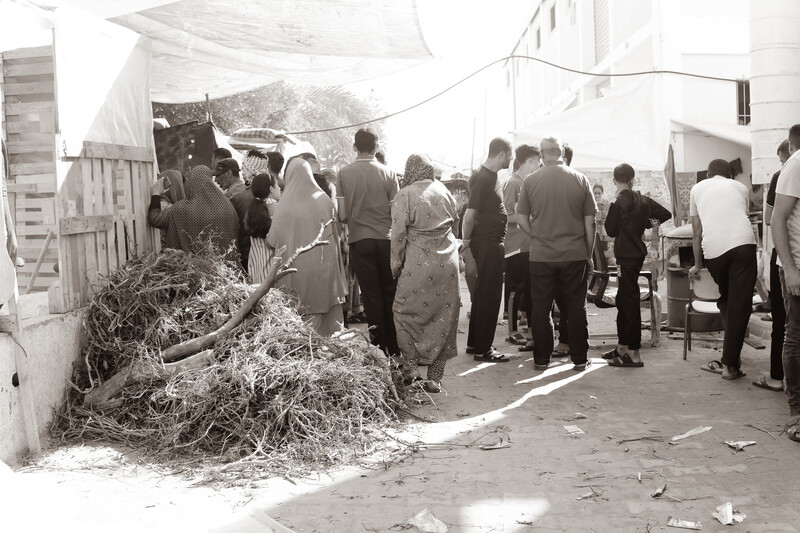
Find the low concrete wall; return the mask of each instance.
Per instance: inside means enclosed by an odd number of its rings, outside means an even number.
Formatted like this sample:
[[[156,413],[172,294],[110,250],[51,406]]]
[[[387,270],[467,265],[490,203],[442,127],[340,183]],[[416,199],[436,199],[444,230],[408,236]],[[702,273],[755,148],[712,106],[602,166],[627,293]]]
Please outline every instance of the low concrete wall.
[[[27,353],[30,374],[32,379],[36,418],[40,435],[44,439],[53,420],[54,410],[60,406],[65,397],[74,362],[80,360],[81,348],[81,327],[84,309],[58,315],[48,315],[46,293],[22,296],[20,303],[23,330],[20,343]],[[12,385],[12,376],[16,371],[13,340],[7,335],[0,335],[0,461],[11,463],[18,461],[28,450],[20,401],[19,389]]]

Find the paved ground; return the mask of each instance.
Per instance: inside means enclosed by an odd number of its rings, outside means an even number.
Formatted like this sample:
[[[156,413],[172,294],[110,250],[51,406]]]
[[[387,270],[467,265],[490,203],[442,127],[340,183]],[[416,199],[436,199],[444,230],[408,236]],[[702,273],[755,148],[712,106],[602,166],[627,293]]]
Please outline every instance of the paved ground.
[[[115,524],[115,531],[281,531],[266,515],[297,532],[401,531],[409,518],[427,508],[454,532],[616,532],[681,531],[665,526],[669,516],[703,523],[703,531],[738,530],[752,532],[800,531],[800,481],[800,446],[780,434],[788,412],[784,395],[755,388],[751,379],[768,370],[768,351],[745,346],[742,365],[748,376],[732,383],[699,369],[701,364],[718,357],[718,343],[697,342],[687,361],[682,361],[682,341],[665,339],[659,348],[643,350],[644,369],[613,368],[603,365],[599,349],[589,352],[596,364],[584,373],[573,373],[571,364],[562,359],[546,372],[535,372],[526,356],[505,364],[478,364],[466,355],[449,362],[443,383],[448,393],[434,396],[436,404],[419,407],[416,414],[435,417],[437,424],[413,424],[405,437],[427,444],[448,443],[438,447],[422,446],[419,454],[377,470],[349,469],[311,481],[276,480],[244,489],[216,492],[171,478],[154,479],[150,472],[118,456],[125,482],[76,474],[58,476],[43,469],[32,469],[19,476],[29,482],[56,482],[86,506],[92,504],[91,514],[72,507],[70,516],[83,516],[82,531],[94,531],[91,525]],[[729,501],[748,517],[736,526],[722,526],[711,516],[717,506]],[[613,333],[614,310],[598,310],[590,305],[590,328],[593,334]],[[670,438],[700,426],[711,426],[710,431],[672,443]],[[723,441],[754,440],[757,444],[735,453]],[[476,442],[490,444],[502,440],[511,447],[493,450],[461,445]],[[564,425],[577,425],[584,433],[570,436]],[[497,348],[503,348],[504,327],[498,325]],[[656,500],[650,494],[666,483],[666,493]],[[462,313],[461,329],[466,332],[466,320]]]

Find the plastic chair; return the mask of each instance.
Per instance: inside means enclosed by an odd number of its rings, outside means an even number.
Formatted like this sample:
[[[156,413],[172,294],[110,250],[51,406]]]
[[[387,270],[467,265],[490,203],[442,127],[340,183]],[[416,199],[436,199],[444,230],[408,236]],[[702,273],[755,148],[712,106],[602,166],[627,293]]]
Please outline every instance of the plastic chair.
[[[685,317],[684,340],[683,359],[687,360],[687,352],[691,350],[691,317],[696,316],[722,314],[717,305],[717,301],[720,296],[719,290],[717,285],[710,273],[706,268],[699,271],[697,279],[689,278],[690,288],[690,298],[685,308]],[[752,301],[752,305],[757,305],[763,301],[759,295],[754,295]]]
[[[587,301],[594,303],[597,308],[608,308],[615,306],[602,300],[611,278],[615,278],[619,276],[616,270],[610,270],[604,253],[600,245],[600,237],[597,233],[593,250],[593,259],[594,267],[587,291]],[[651,313],[650,325],[651,333],[650,346],[655,347],[660,344],[661,308],[661,298],[654,289],[653,274],[649,271],[644,270],[639,272],[639,276],[647,279],[648,293],[646,300],[650,301]]]

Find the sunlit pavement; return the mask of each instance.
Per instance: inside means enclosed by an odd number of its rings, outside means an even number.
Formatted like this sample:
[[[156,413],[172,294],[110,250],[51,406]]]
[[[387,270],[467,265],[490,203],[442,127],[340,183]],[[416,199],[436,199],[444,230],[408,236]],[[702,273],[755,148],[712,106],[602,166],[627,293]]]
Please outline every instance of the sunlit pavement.
[[[696,341],[687,361],[682,361],[682,340],[668,338],[663,331],[661,347],[642,350],[644,368],[611,368],[601,358],[602,341],[591,338],[593,364],[586,372],[576,373],[567,358],[557,358],[546,372],[534,371],[530,352],[520,353],[503,341],[507,334],[505,326],[498,326],[495,347],[515,357],[510,363],[480,364],[465,354],[448,363],[443,384],[448,394],[432,395],[436,403],[415,409],[416,415],[433,417],[438,423],[414,425],[409,435],[422,443],[453,443],[453,447],[422,447],[419,454],[382,470],[356,473],[290,494],[266,496],[254,502],[253,506],[296,531],[396,531],[414,515],[427,508],[453,532],[524,531],[594,531],[598,532],[674,530],[665,526],[669,516],[702,523],[704,532],[726,529],[712,515],[717,506],[729,501],[748,517],[734,528],[751,532],[800,531],[800,480],[800,446],[780,434],[788,413],[784,394],[754,388],[751,380],[768,370],[768,350],[756,350],[745,344],[742,367],[748,377],[731,382],[699,369],[702,364],[719,357],[720,342]],[[590,333],[596,335],[615,333],[615,310],[600,310],[589,304]],[[672,443],[671,438],[699,426],[712,426],[707,432]],[[510,447],[490,450],[458,445],[476,442],[490,444],[510,441]],[[758,444],[735,453],[723,441],[753,440]],[[468,296],[465,292],[459,344],[464,350]],[[666,483],[666,492],[657,499],[650,495]],[[571,435],[564,426],[576,426],[582,433]]]

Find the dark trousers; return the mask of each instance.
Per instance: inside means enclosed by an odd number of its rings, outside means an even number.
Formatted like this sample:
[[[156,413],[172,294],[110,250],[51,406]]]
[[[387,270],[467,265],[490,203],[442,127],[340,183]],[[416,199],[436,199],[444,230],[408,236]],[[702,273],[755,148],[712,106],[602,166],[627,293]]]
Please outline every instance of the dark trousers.
[[[752,309],[752,301],[757,273],[756,244],[749,244],[736,247],[713,259],[705,259],[708,269],[719,288],[720,296],[717,305],[722,315],[725,329],[721,362],[725,365],[736,368],[740,367],[741,350],[743,345]]]
[[[617,317],[616,321],[619,344],[627,347],[632,350],[637,350],[641,348],[641,328],[640,295],[638,283],[638,276],[643,264],[643,259],[636,264],[632,265],[620,265],[620,275],[618,279],[618,289],[616,297]]]
[[[369,333],[372,344],[378,346],[389,355],[396,355],[400,353],[397,341],[392,309],[396,288],[396,281],[392,275],[390,264],[390,241],[383,239],[363,239],[350,244],[350,261],[359,283],[364,309],[370,329]]]
[[[772,320],[771,346],[770,349],[770,378],[777,380],[783,380],[784,376],[782,357],[785,331],[786,315],[780,277],[779,268],[777,264],[777,252],[773,250],[770,263],[770,300]]]
[[[532,329],[534,344],[534,364],[544,365],[550,362],[554,346],[552,314],[551,314],[553,302],[558,294],[564,305],[563,309],[568,313],[569,344],[573,364],[586,364],[588,348],[588,328],[586,306],[587,280],[586,273],[586,261],[572,261],[570,262],[531,262],[529,266],[530,275],[532,310]]]
[[[565,304],[557,292],[555,299],[556,306],[558,307],[559,313],[558,329],[559,337],[559,343],[569,344],[569,335],[568,330],[569,314]]]
[[[790,295],[786,289],[783,269],[780,268],[780,277],[786,314],[785,337],[783,348],[783,367],[786,383],[786,394],[789,406],[790,417],[800,416],[800,296]]]
[[[473,241],[470,247],[477,267],[477,279],[472,297],[472,301],[468,335],[467,346],[478,353],[484,353],[492,347],[502,298],[504,247],[502,242],[482,241]]]
[[[530,288],[529,265],[529,252],[522,252],[506,258],[505,283],[505,293],[506,311],[511,291],[515,293],[512,312],[508,317],[511,332],[517,330],[517,314],[520,310],[526,314],[529,324],[531,320]]]

